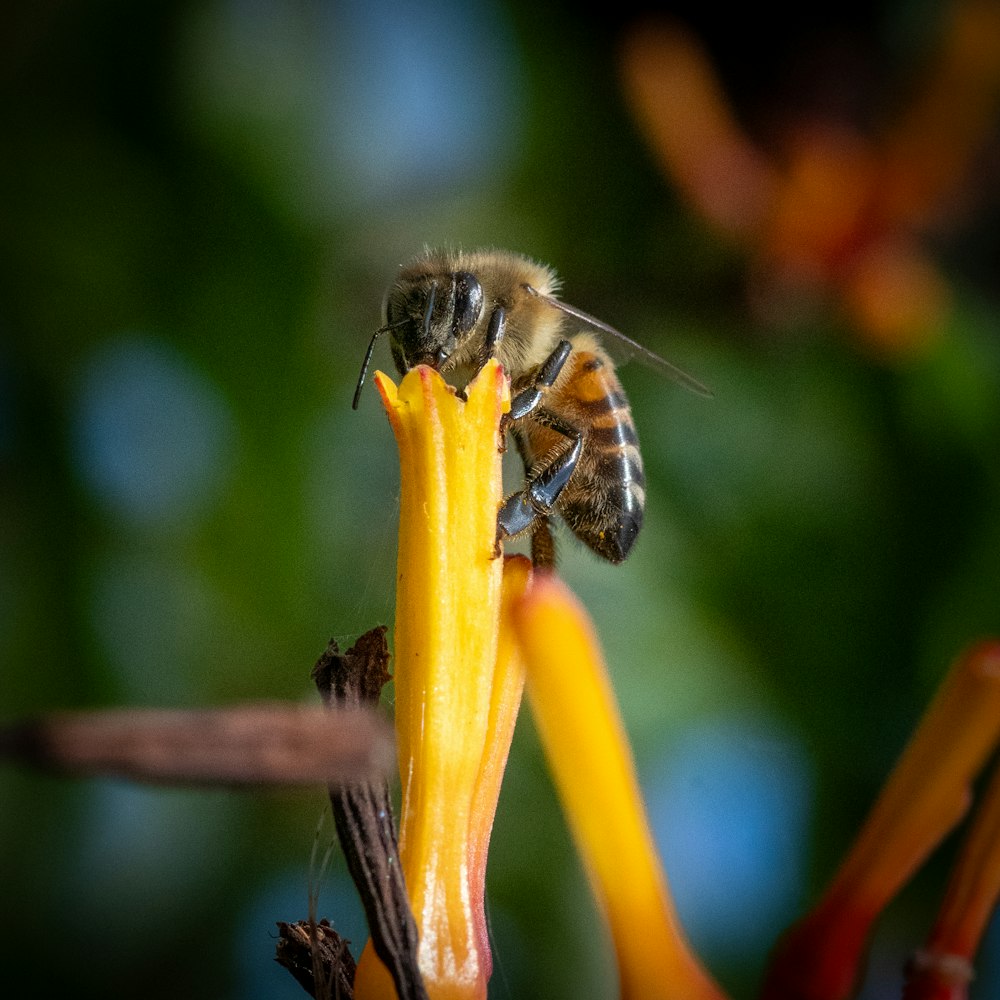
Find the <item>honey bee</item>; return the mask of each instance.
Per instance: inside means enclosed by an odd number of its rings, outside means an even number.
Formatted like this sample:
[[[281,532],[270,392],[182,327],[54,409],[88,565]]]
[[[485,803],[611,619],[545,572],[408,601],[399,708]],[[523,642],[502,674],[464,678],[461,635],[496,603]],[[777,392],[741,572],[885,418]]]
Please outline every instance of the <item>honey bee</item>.
[[[503,540],[531,532],[532,559],[539,566],[554,565],[555,551],[549,521],[557,513],[581,542],[610,563],[621,563],[631,551],[642,524],[645,501],[645,478],[636,428],[611,357],[598,342],[596,334],[608,335],[676,382],[701,395],[712,395],[698,381],[601,321],[557,299],[558,281],[552,269],[511,252],[488,250],[466,252],[429,250],[403,268],[386,295],[383,326],[373,335],[364,359],[352,406],[356,407],[377,339],[388,332],[395,365],[401,374],[420,364],[428,365],[461,386],[495,356],[511,379],[511,407],[501,430],[510,432],[525,466],[525,487],[502,502],[497,518],[497,553]]]

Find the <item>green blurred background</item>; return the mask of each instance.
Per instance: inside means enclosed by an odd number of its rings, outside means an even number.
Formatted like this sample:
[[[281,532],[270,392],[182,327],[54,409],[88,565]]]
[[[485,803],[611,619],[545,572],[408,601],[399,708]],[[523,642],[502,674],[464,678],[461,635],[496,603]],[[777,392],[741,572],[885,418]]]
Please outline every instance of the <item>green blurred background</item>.
[[[706,402],[631,364],[624,369],[650,479],[646,529],[624,567],[605,566],[562,534],[563,575],[588,604],[603,638],[681,914],[700,953],[735,997],[752,997],[771,941],[828,879],[951,658],[972,640],[1000,632],[1000,331],[997,131],[985,131],[926,244],[952,295],[932,342],[881,354],[845,319],[835,294],[812,310],[754,308],[752,249],[718,231],[680,194],[642,138],[620,84],[621,37],[649,10],[627,2],[584,14],[576,5],[433,0],[429,3],[46,0],[5,6],[0,25],[0,703],[4,719],[54,708],[124,705],[199,706],[269,698],[316,701],[308,671],[331,635],[346,641],[392,616],[397,475],[392,437],[371,391],[350,411],[357,370],[393,270],[428,244],[507,247],[554,265],[568,301],[609,321],[712,386]],[[4,767],[0,772],[0,988],[6,996],[279,998],[305,995],[272,960],[276,921],[306,917],[314,840],[331,840],[323,792],[248,794],[145,789],[108,781],[71,782]],[[711,0],[663,6],[700,35],[746,129],[766,147],[782,121],[833,112],[869,129],[907,97],[915,69],[940,37],[947,4],[821,4],[796,13],[734,12]],[[526,713],[521,717],[495,831],[489,879],[495,998],[613,997],[613,965]],[[900,964],[928,930],[955,845],[949,842],[881,921],[864,997],[898,998]],[[359,946],[365,933],[353,892],[337,859],[319,886],[319,910]],[[974,998],[1000,994],[1000,933],[987,939]]]

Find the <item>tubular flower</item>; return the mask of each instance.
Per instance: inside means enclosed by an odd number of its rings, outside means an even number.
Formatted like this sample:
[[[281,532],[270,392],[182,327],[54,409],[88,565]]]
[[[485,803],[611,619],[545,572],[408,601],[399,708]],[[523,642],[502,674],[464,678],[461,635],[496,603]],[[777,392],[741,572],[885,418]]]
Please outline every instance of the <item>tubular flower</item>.
[[[972,962],[1000,895],[1000,768],[997,768],[979,806],[951,877],[937,920],[925,946],[912,960],[905,1000],[965,1000],[973,974]],[[982,663],[1000,673],[1000,644],[982,649]]]
[[[526,665],[529,699],[557,788],[596,895],[607,916],[618,962],[622,1000],[723,1000],[724,996],[689,949],[677,918],[644,811],[632,758],[596,637],[585,611],[561,582],[551,574],[537,574],[531,588],[514,605],[514,623]]]
[[[934,848],[966,813],[971,799],[971,783],[1000,742],[1000,644],[993,642],[974,646],[954,664],[884,788],[852,848],[817,907],[782,939],[773,957],[762,995],[763,1000],[843,1000],[851,995],[873,921]],[[995,839],[997,796],[995,787],[955,879],[930,951],[947,939],[946,949],[967,957],[995,900],[996,867],[1000,861]]]
[[[527,584],[529,569],[524,559],[495,559],[496,513],[502,489],[497,429],[509,405],[509,388],[499,365],[491,361],[470,385],[464,400],[431,369],[421,366],[406,374],[399,387],[379,372],[375,377],[399,447],[402,472],[395,637],[396,732],[402,789],[400,859],[419,936],[418,965],[431,1000],[485,998],[491,962],[483,908],[485,856],[498,793],[521,694],[522,676],[512,640],[499,629],[501,602]],[[355,985],[358,1000],[395,997],[394,985],[369,944],[362,956]]]

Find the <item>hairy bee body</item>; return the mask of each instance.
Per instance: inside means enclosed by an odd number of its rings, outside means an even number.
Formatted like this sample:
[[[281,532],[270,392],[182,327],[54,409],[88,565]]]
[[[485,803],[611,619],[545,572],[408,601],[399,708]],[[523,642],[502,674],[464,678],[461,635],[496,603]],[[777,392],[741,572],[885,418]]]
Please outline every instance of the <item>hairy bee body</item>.
[[[384,311],[386,326],[404,323],[392,337],[392,353],[398,370],[402,374],[419,363],[426,363],[445,374],[469,378],[478,368],[490,318],[496,307],[506,310],[506,332],[495,353],[513,383],[543,362],[558,341],[564,317],[546,301],[556,293],[558,282],[550,268],[515,254],[501,251],[427,252],[403,268],[387,294]],[[462,299],[459,293],[457,307],[449,312],[451,300],[449,287],[461,273],[475,277],[482,291],[481,307],[475,322],[462,336],[440,329],[449,323],[460,327]],[[420,337],[417,329],[424,330],[428,291],[432,284],[438,288],[429,337]],[[532,296],[524,286],[535,289],[540,294]]]
[[[618,564],[629,554],[642,523],[645,498],[643,465],[630,408],[611,359],[589,330],[616,337],[679,383],[703,394],[710,394],[697,382],[611,327],[556,298],[558,283],[551,269],[513,253],[491,250],[459,252],[429,250],[402,269],[386,295],[383,326],[374,334],[363,364],[354,401],[356,405],[376,340],[382,333],[389,333],[394,361],[401,374],[420,364],[427,364],[461,385],[494,356],[503,365],[511,381],[512,399],[508,425],[526,467],[526,488],[506,499],[498,515],[498,541],[531,531],[534,561],[543,565],[554,561],[554,549],[548,525],[550,515],[559,514],[576,536],[601,557]]]

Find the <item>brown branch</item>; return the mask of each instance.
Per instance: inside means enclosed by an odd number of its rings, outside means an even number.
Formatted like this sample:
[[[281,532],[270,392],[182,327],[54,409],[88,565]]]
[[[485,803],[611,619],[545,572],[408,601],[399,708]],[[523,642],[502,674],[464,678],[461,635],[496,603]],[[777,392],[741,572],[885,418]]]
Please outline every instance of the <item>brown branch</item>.
[[[279,940],[276,949],[276,961],[287,969],[310,995],[317,998],[334,998],[338,1000],[353,1000],[353,984],[355,973],[355,964],[345,940],[332,929],[326,919],[318,922],[300,921],[294,923],[278,922]]]
[[[194,710],[128,709],[52,714],[0,728],[0,756],[76,776],[109,775],[149,782],[236,786],[326,784],[385,774],[395,765],[391,729],[388,722],[372,711],[359,708],[331,710],[285,703],[259,703],[220,709]]]
[[[398,843],[387,782],[381,780],[351,782],[329,789],[337,832],[349,869],[363,903],[375,952],[392,976],[399,1000],[428,1000],[417,964],[417,927],[410,908],[398,854]],[[385,626],[367,632],[344,654],[332,640],[312,673],[325,702],[342,709],[377,704],[382,687],[389,679]]]

